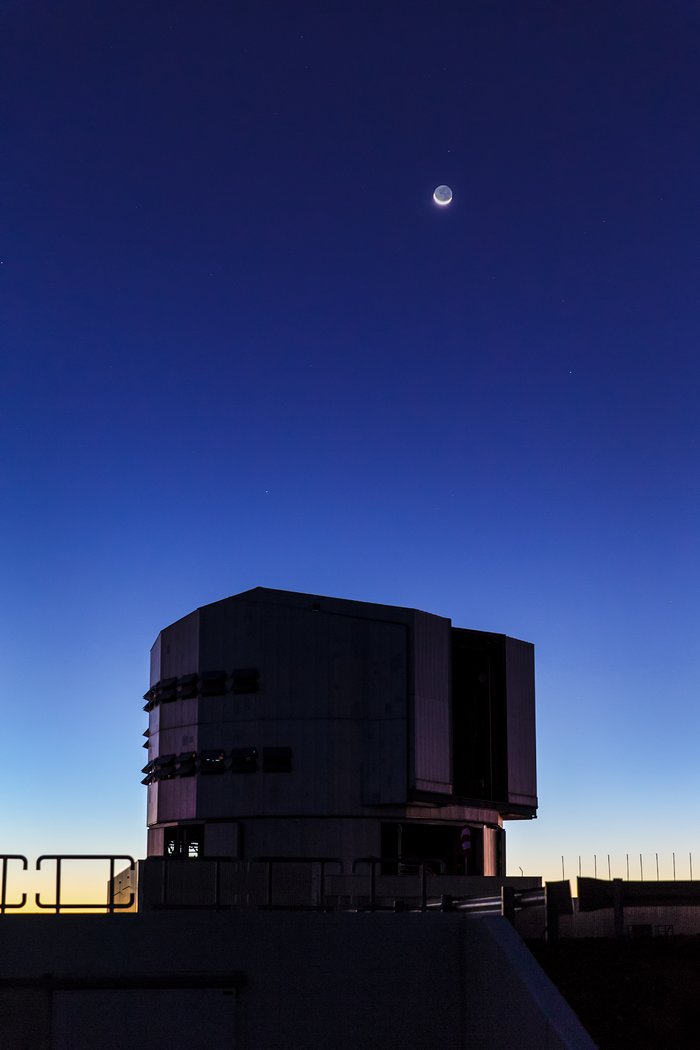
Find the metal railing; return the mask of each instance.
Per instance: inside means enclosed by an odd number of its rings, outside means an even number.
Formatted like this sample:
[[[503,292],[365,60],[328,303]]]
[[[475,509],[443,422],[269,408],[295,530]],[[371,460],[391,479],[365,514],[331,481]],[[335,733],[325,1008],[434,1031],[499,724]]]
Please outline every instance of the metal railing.
[[[222,864],[226,865],[228,869],[237,873],[242,870],[246,862],[240,861],[234,858],[198,858],[196,862],[181,856],[149,858],[150,862],[154,860],[161,862],[160,885],[160,899],[156,907],[165,909],[175,907],[186,910],[200,910],[223,909],[237,907],[222,901],[221,884],[221,876]],[[188,902],[184,903],[181,899],[171,901],[172,881],[170,876],[173,871],[189,870],[191,866],[201,869],[204,864],[213,865],[214,882],[212,896],[208,901]]]
[[[685,852],[678,854],[674,851],[663,853],[647,851],[638,853],[608,853],[576,854],[577,864],[574,873],[567,877],[590,877],[603,879],[606,871],[608,881],[612,881],[614,877],[622,877],[620,873],[624,870],[624,877],[627,882],[634,878],[634,870],[639,867],[639,881],[657,881],[682,879],[681,870],[686,867]],[[567,879],[566,871],[572,871],[571,858],[560,855],[559,860],[562,880]],[[694,881],[692,852],[687,852],[688,881]],[[645,871],[655,871],[655,879],[645,878]],[[551,859],[546,858],[545,867],[549,868],[554,865]],[[589,875],[584,876],[584,868],[588,869]],[[645,856],[647,861],[645,870]],[[662,869],[666,872],[664,876]]]
[[[115,862],[126,861],[131,875],[135,874],[136,862],[130,855],[54,854],[37,857],[34,870],[40,872],[44,861],[52,861],[56,863],[55,882],[55,900],[48,902],[41,899],[41,892],[35,892],[35,904],[38,909],[53,911],[57,914],[66,910],[86,911],[105,910],[111,914],[117,911],[132,908],[136,898],[134,892],[130,891],[127,903],[116,903],[115,898]],[[62,898],[63,885],[62,874],[62,865],[64,861],[96,861],[109,861],[109,877],[107,897],[106,901],[97,902],[67,903]],[[23,893],[20,901],[7,901],[8,861],[20,861],[24,872],[29,870],[29,863],[25,855],[0,855],[1,868],[0,873],[0,914],[4,915],[9,910],[20,910],[27,905],[27,892]]]
[[[47,903],[42,901],[39,891],[35,895],[35,902],[37,907],[41,909],[52,910],[59,914],[61,910],[93,910],[106,908],[110,914],[118,910],[125,910],[134,906],[135,896],[132,890],[127,903],[117,904],[114,899],[115,860],[128,861],[130,873],[134,871],[136,866],[135,860],[130,855],[113,855],[71,854],[69,855],[43,855],[37,858],[36,865],[36,870],[40,870],[44,861],[54,861],[56,865],[55,886],[55,901]],[[77,861],[93,860],[105,860],[110,861],[107,903],[65,903],[61,901],[62,879],[62,861]]]
[[[22,855],[0,855],[0,860],[2,863],[2,872],[0,878],[0,914],[4,915],[7,910],[21,909],[26,905],[27,897],[26,893],[22,894],[21,902],[7,902],[7,866],[9,861],[17,860],[22,862],[22,870],[28,870],[28,862],[26,857]]]
[[[376,897],[376,890],[377,868],[382,865],[386,867],[396,867],[399,863],[396,858],[385,858],[374,856],[368,856],[355,859],[352,865],[352,874],[356,874],[358,866],[363,865],[367,867],[369,872],[369,911],[377,910]],[[400,863],[417,867],[420,881],[420,911],[428,911],[427,886],[427,881],[431,866],[437,865],[441,875],[445,873],[445,863],[439,858],[403,858]],[[405,874],[397,877],[406,878]]]
[[[186,859],[178,857],[147,857],[142,877],[146,908],[223,909],[253,908],[370,911],[458,911],[476,915],[502,914],[512,920],[517,910],[545,903],[545,891],[540,888],[517,891],[505,884],[496,896],[445,893],[446,865],[441,858],[364,856],[354,859],[348,873],[341,857],[262,855],[246,861],[229,857]],[[45,871],[48,864],[55,864],[53,895],[47,898],[45,890],[34,893],[35,909],[59,914],[69,911],[104,911],[111,914],[132,909],[135,903],[136,861],[126,854],[46,854],[38,857],[33,870]],[[107,862],[110,868],[105,901],[66,901],[65,862],[95,862]],[[0,855],[0,914],[26,908],[28,896],[26,892],[18,899],[8,900],[9,865],[17,862],[26,873],[31,866],[24,855]],[[127,876],[125,888],[118,887],[116,874]],[[341,879],[328,892],[330,876]],[[298,877],[289,870],[295,867],[305,869]],[[117,861],[126,866],[117,872]],[[440,893],[431,892],[431,883]]]
[[[319,866],[318,903],[314,904],[312,899],[311,906],[324,909],[326,868],[330,864],[337,865],[341,873],[343,870],[343,862],[340,858],[328,857],[293,857],[271,856],[261,856],[253,858],[253,863],[261,863],[266,865],[266,881],[267,893],[265,907],[270,908],[278,907],[273,903],[273,866],[281,864],[286,865],[305,863]],[[289,907],[283,904],[279,907]]]
[[[504,885],[500,894],[481,897],[454,896],[450,894],[442,894],[440,899],[428,903],[427,910],[452,911],[468,912],[475,915],[502,914],[512,922],[517,913],[525,909],[544,906],[546,901],[546,887],[520,891]]]
[[[248,894],[247,907],[275,910],[376,911],[461,911],[473,914],[512,914],[525,908],[546,903],[542,887],[518,891],[512,899],[506,886],[495,896],[458,895],[441,892],[439,896],[430,894],[430,880],[449,879],[443,859],[430,857],[402,858],[400,865],[396,857],[367,856],[354,859],[348,874],[341,858],[322,856],[278,856],[262,855],[246,860],[224,857],[200,857],[195,860],[179,857],[149,857],[145,862],[145,908],[211,909],[234,910],[242,908],[241,899]],[[328,894],[328,881],[330,874],[342,880],[349,878],[355,883],[350,887],[336,884]],[[289,869],[306,868],[299,879]],[[234,881],[221,876],[229,873],[234,875]],[[264,869],[256,876],[255,869],[259,864]],[[406,874],[406,867],[415,868],[415,873]],[[337,871],[328,873],[331,865]],[[194,878],[182,878],[186,873]]]

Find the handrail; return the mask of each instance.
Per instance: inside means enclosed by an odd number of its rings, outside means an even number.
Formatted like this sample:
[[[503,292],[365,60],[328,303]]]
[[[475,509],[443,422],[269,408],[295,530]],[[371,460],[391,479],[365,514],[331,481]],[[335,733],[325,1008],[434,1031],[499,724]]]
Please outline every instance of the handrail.
[[[352,867],[352,873],[356,874],[357,865],[366,863],[369,867],[370,895],[369,911],[374,911],[376,907],[376,867],[381,864],[390,864],[395,865],[399,863],[418,865],[421,890],[421,910],[426,911],[428,907],[427,902],[427,887],[428,865],[435,864],[439,865],[439,873],[444,875],[445,863],[442,859],[433,857],[421,857],[391,858],[372,856],[355,858]],[[402,878],[406,876],[396,876]]]
[[[266,907],[273,907],[272,898],[273,878],[272,880],[273,864],[310,863],[320,864],[319,894],[320,903],[319,907],[323,909],[325,898],[325,873],[327,864],[335,864],[339,866],[341,874],[343,870],[343,860],[335,857],[315,856],[285,857],[281,856],[258,856],[251,859],[256,863],[265,863],[267,867],[267,892]]]
[[[22,861],[22,870],[28,870],[28,863],[27,858],[23,855],[0,855],[0,859],[2,862],[2,870],[0,890],[0,914],[5,914],[6,910],[20,909],[25,906],[27,899],[27,894],[23,892],[21,902],[7,902],[7,867],[8,861],[17,860]]]
[[[214,864],[214,885],[213,904],[185,904],[178,903],[177,907],[185,909],[207,909],[213,907],[217,909],[230,907],[221,904],[221,863],[235,865],[235,871],[240,872],[243,861],[236,858],[220,857],[206,857],[196,859],[197,869],[203,869],[206,864]],[[181,856],[165,856],[156,858],[149,858],[162,861],[161,881],[161,899],[158,907],[167,908],[170,889],[170,882],[168,875],[172,864],[176,871],[184,865],[192,864],[192,861]]]
[[[118,904],[114,901],[115,860],[125,860],[129,862],[129,870],[134,871],[136,867],[136,861],[129,855],[64,854],[60,855],[42,855],[37,858],[35,870],[40,870],[43,861],[56,861],[56,899],[52,902],[42,902],[40,892],[35,892],[35,902],[37,907],[41,909],[53,910],[58,915],[62,909],[79,910],[107,909],[111,915],[118,910],[126,910],[133,906],[135,899],[135,894],[131,890],[128,903]],[[64,860],[109,860],[110,864],[109,887],[108,899],[107,903],[62,903],[61,898],[61,865]]]
[[[485,914],[498,912],[512,919],[517,911],[545,905],[546,899],[545,888],[541,887],[520,891],[504,884],[500,895],[493,895],[480,897],[443,895],[440,900],[432,901],[428,904],[428,910],[472,911]]]
[[[226,872],[251,873],[252,866],[259,864],[265,867],[253,880],[255,898],[262,889],[263,908],[312,908],[318,910],[345,908],[374,911],[393,906],[386,896],[391,892],[394,910],[455,911],[477,914],[499,911],[513,922],[519,910],[546,904],[549,915],[569,913],[562,909],[560,884],[547,884],[547,890],[541,887],[516,888],[520,880],[505,881],[500,894],[492,896],[471,896],[461,884],[458,897],[445,882],[440,886],[431,880],[445,873],[446,862],[440,858],[363,856],[353,860],[349,871],[340,857],[262,855],[246,859],[222,856],[198,858],[197,865],[213,865],[205,885],[178,888],[172,881],[175,868],[192,863],[181,857],[153,857],[160,882],[160,901],[150,900],[149,884],[158,896],[157,884],[146,878],[144,906],[162,908],[234,909],[257,905],[240,897],[238,889],[230,900]],[[45,854],[36,859],[36,870],[40,871],[50,862],[55,865],[55,892],[47,899],[45,890],[33,894],[37,909],[58,914],[68,911],[103,911],[110,914],[131,909],[136,899],[135,882],[136,861],[128,854]],[[105,902],[66,903],[64,861],[96,861],[109,862],[109,883]],[[18,861],[25,873],[31,865],[23,854],[0,854],[0,915],[27,907],[28,893],[21,893],[21,899],[7,900],[11,864]],[[303,884],[291,883],[283,894],[283,879],[275,879],[278,865],[306,865]],[[331,865],[342,876],[349,875],[354,882],[349,905],[343,903],[347,890],[330,889],[330,897],[326,896]],[[381,865],[395,869],[398,863],[415,866],[410,876],[405,873],[380,877]],[[119,895],[123,900],[117,904],[116,862],[127,865],[125,884]],[[357,899],[357,892],[365,893],[366,879],[370,895]]]

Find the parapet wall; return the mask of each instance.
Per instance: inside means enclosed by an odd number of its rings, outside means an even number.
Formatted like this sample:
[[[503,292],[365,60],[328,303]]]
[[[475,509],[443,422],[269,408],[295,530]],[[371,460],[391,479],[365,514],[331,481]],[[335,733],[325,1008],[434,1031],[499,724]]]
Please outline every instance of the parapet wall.
[[[485,1050],[595,1050],[575,1016],[506,921],[498,918],[481,919],[451,914],[218,913],[169,911],[144,915],[4,917],[0,955],[0,1019],[5,1047],[33,1046],[34,1050],[100,1050],[135,1045],[194,1050],[219,1044],[246,1050],[287,1050],[291,1047],[333,1046],[335,1050],[416,1050],[476,1047]]]

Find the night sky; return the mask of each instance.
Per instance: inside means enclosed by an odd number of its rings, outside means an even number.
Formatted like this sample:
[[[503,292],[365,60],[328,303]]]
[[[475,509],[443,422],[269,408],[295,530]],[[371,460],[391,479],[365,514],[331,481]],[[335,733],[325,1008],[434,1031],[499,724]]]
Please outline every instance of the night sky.
[[[694,812],[698,796],[698,398],[700,391],[700,6],[690,0],[446,0],[299,0],[4,1],[0,5],[0,435],[2,464],[0,668],[3,694],[2,843],[5,852],[145,852],[145,790],[140,784],[149,648],[161,628],[198,606],[257,585],[422,608],[466,627],[512,634],[536,645],[540,817],[509,827],[509,872],[558,877],[609,853],[621,875],[626,851],[669,874],[674,849],[680,878],[700,843]],[[451,205],[437,208],[431,194],[443,182],[455,193]]]

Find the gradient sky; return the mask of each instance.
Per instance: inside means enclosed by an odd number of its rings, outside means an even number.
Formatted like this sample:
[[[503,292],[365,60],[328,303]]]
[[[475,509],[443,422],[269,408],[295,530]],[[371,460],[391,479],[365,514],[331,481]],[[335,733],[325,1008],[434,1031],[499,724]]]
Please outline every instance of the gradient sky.
[[[3,0],[0,4],[0,439],[3,486],[0,647],[5,755],[0,770],[3,852],[145,852],[145,789],[140,785],[149,649],[159,629],[200,605],[257,585],[418,607],[472,628],[508,633],[536,644],[540,815],[536,823],[509,824],[509,869],[552,877],[610,853],[620,875],[626,851],[669,874],[674,849],[681,875],[700,839],[693,809],[698,796],[698,398],[700,391],[700,6],[690,0],[445,0],[197,1]],[[434,206],[431,191],[444,181],[455,193],[448,209]]]

